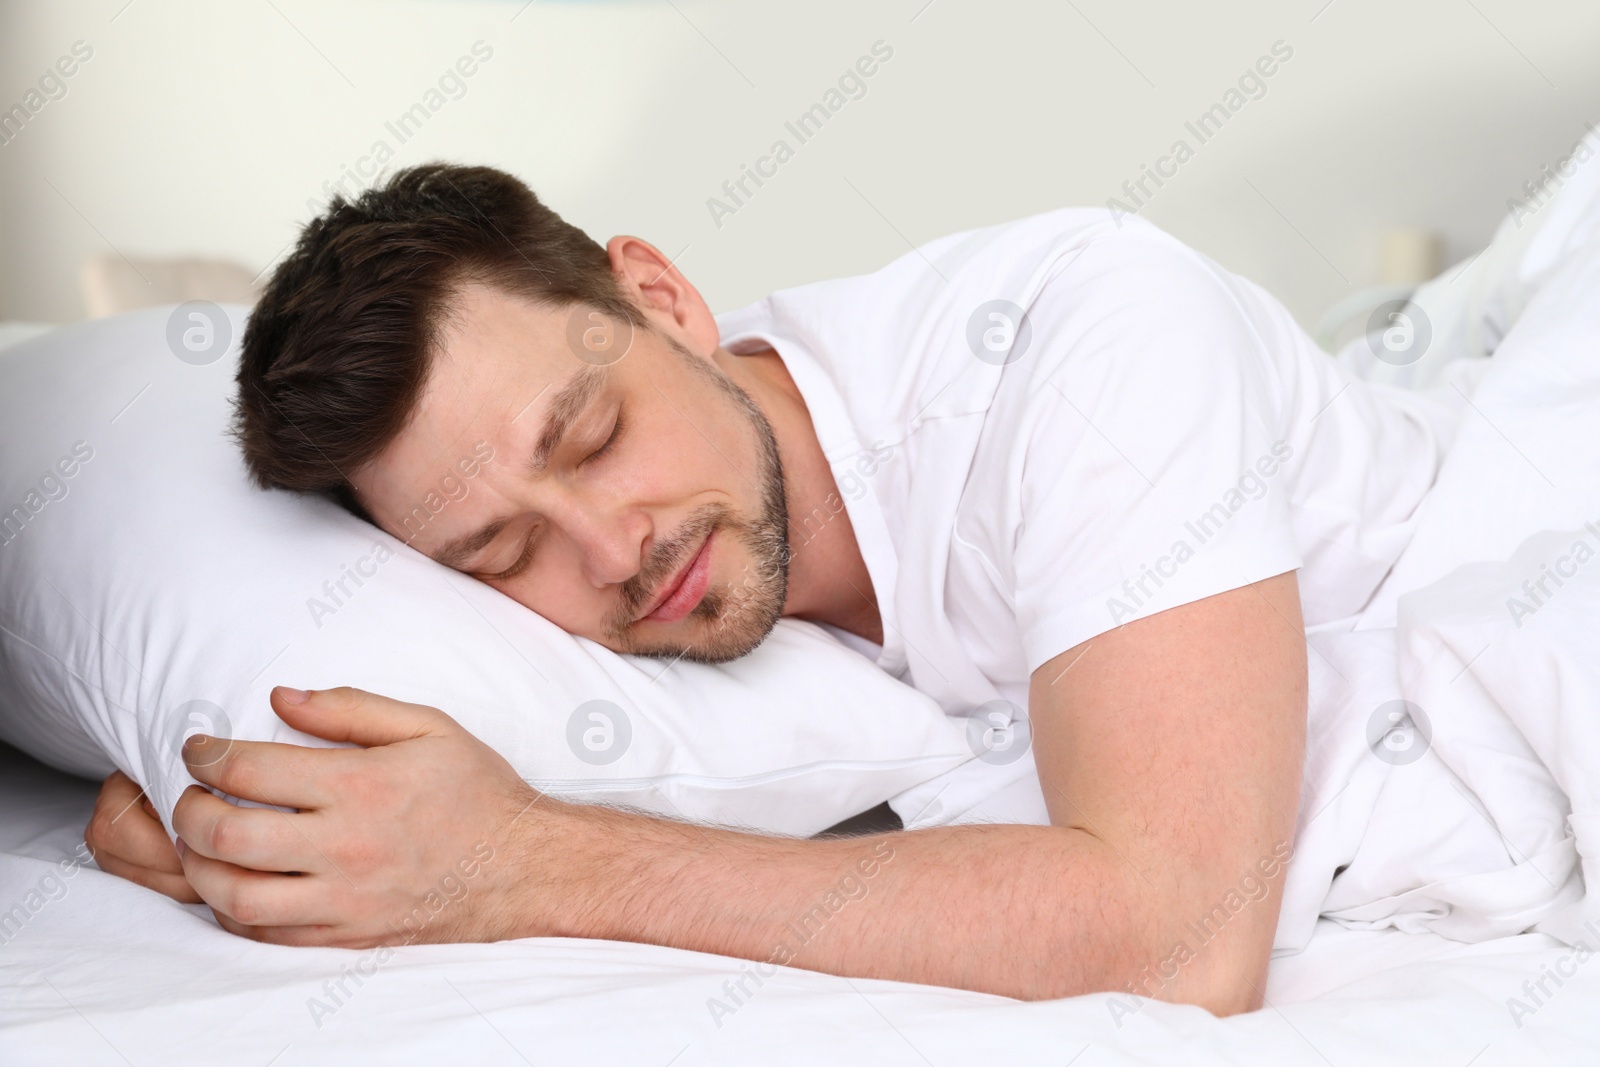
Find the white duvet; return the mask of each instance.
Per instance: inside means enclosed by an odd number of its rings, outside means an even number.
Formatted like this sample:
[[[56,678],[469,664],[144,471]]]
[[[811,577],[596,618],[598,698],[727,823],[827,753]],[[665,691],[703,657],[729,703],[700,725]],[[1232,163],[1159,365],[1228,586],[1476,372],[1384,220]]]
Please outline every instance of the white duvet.
[[[1346,921],[1432,930],[1462,940],[1480,940],[1534,927],[1600,949],[1600,899],[1588,889],[1600,884],[1600,650],[1600,197],[1590,196],[1587,211],[1573,214],[1560,261],[1548,264],[1468,401],[1458,436],[1426,502],[1413,543],[1352,633],[1325,636],[1328,668],[1340,665],[1343,651],[1361,649],[1363,681],[1392,656],[1393,676],[1372,683],[1353,699],[1324,701],[1324,758],[1335,762],[1384,701],[1404,700],[1427,724],[1411,731],[1418,758],[1391,756],[1312,776],[1309,803],[1361,832],[1318,911]],[[1336,834],[1312,823],[1302,833],[1299,914],[1284,919],[1304,923],[1316,899],[1310,861],[1328,867]]]

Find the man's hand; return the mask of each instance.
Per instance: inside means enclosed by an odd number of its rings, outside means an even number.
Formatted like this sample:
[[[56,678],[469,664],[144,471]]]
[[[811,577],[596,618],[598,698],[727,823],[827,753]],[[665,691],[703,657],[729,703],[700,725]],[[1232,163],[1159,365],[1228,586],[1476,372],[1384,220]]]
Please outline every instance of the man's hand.
[[[189,787],[175,808],[174,825],[184,845],[182,871],[225,928],[239,935],[277,943],[365,947],[421,941],[488,941],[526,933],[511,926],[512,901],[527,896],[527,847],[538,839],[529,808],[559,808],[526,785],[507,762],[441,711],[344,688],[310,693],[278,687],[272,694],[272,707],[287,724],[317,737],[374,747],[317,749],[270,743],[230,741],[196,735],[185,746],[184,757],[196,779],[232,796],[298,810],[294,813],[236,806],[197,786]]]
[[[85,834],[85,841],[101,870],[155,890],[183,903],[200,903],[201,899],[185,877],[179,855],[143,790],[122,771],[115,771],[105,779]]]

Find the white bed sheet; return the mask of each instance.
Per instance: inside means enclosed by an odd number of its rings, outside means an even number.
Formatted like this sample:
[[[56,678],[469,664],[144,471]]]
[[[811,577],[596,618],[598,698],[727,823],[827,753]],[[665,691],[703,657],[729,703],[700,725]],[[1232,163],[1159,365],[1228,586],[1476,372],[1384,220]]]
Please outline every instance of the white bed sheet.
[[[0,936],[0,1062],[13,1067],[38,1064],[398,1064],[403,1063],[689,1065],[869,1062],[874,1065],[1194,1063],[1441,1064],[1593,1063],[1600,1058],[1600,955],[1578,965],[1572,950],[1541,934],[1471,945],[1395,931],[1353,931],[1323,922],[1306,951],[1274,961],[1263,1011],[1220,1021],[1198,1009],[1150,1002],[1118,1018],[1105,994],[1028,1004],[975,993],[782,969],[720,1025],[707,1006],[740,971],[740,960],[626,943],[552,939],[400,948],[317,1023],[308,1001],[334,1002],[324,987],[370,955],[349,950],[284,948],[244,941],[217,928],[204,907],[186,907],[94,869],[91,863],[62,881],[65,889]],[[96,788],[0,749],[0,909],[10,910],[78,848]],[[1507,1003],[1562,962],[1575,973],[1529,1016],[1515,1020]]]

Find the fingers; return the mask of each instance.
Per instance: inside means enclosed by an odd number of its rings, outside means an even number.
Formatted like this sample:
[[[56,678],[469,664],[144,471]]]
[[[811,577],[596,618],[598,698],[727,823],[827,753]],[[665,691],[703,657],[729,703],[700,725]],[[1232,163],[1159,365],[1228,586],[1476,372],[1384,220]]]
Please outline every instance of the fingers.
[[[179,868],[179,873],[173,874],[126,862],[107,851],[96,851],[95,858],[97,865],[105,872],[158,892],[182,903],[191,904],[204,902]],[[177,853],[173,851],[173,861],[177,864]]]
[[[398,933],[385,935],[359,934],[343,928],[322,924],[295,926],[247,926],[213,909],[217,922],[228,932],[259,942],[289,946],[310,947],[338,947],[355,949],[368,948],[381,944],[403,944],[406,939]]]
[[[185,903],[197,903],[201,900],[184,877],[178,853],[138,785],[118,770],[105,780],[84,838],[101,870],[164,894]]]
[[[182,754],[190,773],[198,780],[230,795],[262,803],[305,810],[323,809],[329,801],[328,777],[344,764],[338,750],[210,737],[202,734],[187,739]],[[374,747],[460,729],[453,719],[436,709],[407,703],[346,687],[307,693],[278,686],[271,694],[271,704],[281,719],[294,728],[328,740]]]
[[[84,837],[98,862],[103,855],[112,855],[124,861],[171,874],[182,874],[177,855],[161,824],[146,807],[142,789],[119,770],[104,781]]]
[[[143,809],[139,807],[144,798],[143,790],[121,771],[117,769],[104,780],[96,802],[94,814],[86,831],[86,840],[92,835],[98,837],[102,843],[110,843],[116,836],[121,816],[131,808]]]
[[[438,709],[391,699],[349,687],[304,692],[277,686],[271,693],[272,708],[284,722],[297,729],[328,740],[353,742],[367,747],[385,745],[426,735],[443,733],[460,727],[450,717]]]
[[[324,784],[330,775],[337,772],[343,758],[342,750],[320,749],[281,743],[243,741],[197,734],[187,739],[181,754],[191,774],[199,781],[230,795],[255,802],[305,810],[325,807],[328,801],[328,791]]]
[[[113,857],[124,864],[148,868],[152,871],[181,877],[182,870],[178,855],[162,824],[145,808],[143,790],[119,771],[106,781],[84,838],[96,854],[97,863],[104,857]]]
[[[309,748],[304,746],[234,740],[198,734],[186,740],[182,756],[193,777],[227,794],[261,803],[314,811],[326,807],[333,789],[330,777],[347,765],[339,750]],[[272,707],[287,725],[325,739],[374,747],[422,737],[464,732],[454,720],[437,709],[399,701],[347,687],[305,693],[279,686],[271,694]]]
[[[194,881],[193,855],[229,865],[261,872],[322,871],[329,866],[294,821],[310,818],[305,815],[291,815],[271,809],[237,807],[202,788],[191,785],[180,798],[174,811],[173,826],[188,848],[181,867],[201,894],[212,901],[204,886]]]
[[[191,848],[184,853],[184,866],[189,881],[223,923],[225,918],[238,927],[327,927],[334,919],[332,897],[319,876],[270,873],[253,870],[208,857]]]

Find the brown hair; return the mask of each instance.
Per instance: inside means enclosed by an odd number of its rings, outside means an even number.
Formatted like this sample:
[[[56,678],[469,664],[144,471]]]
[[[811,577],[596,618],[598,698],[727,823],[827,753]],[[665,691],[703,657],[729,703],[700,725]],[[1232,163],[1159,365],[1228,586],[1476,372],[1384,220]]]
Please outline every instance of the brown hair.
[[[293,251],[275,270],[245,329],[237,385],[235,432],[251,476],[261,487],[325,493],[364,517],[346,476],[380,453],[404,429],[427,379],[430,357],[452,293],[470,279],[556,306],[587,305],[631,323],[640,319],[612,273],[603,247],[546,207],[522,181],[498,169],[433,163],[404,169],[351,202],[337,195],[323,214],[305,226]]]

